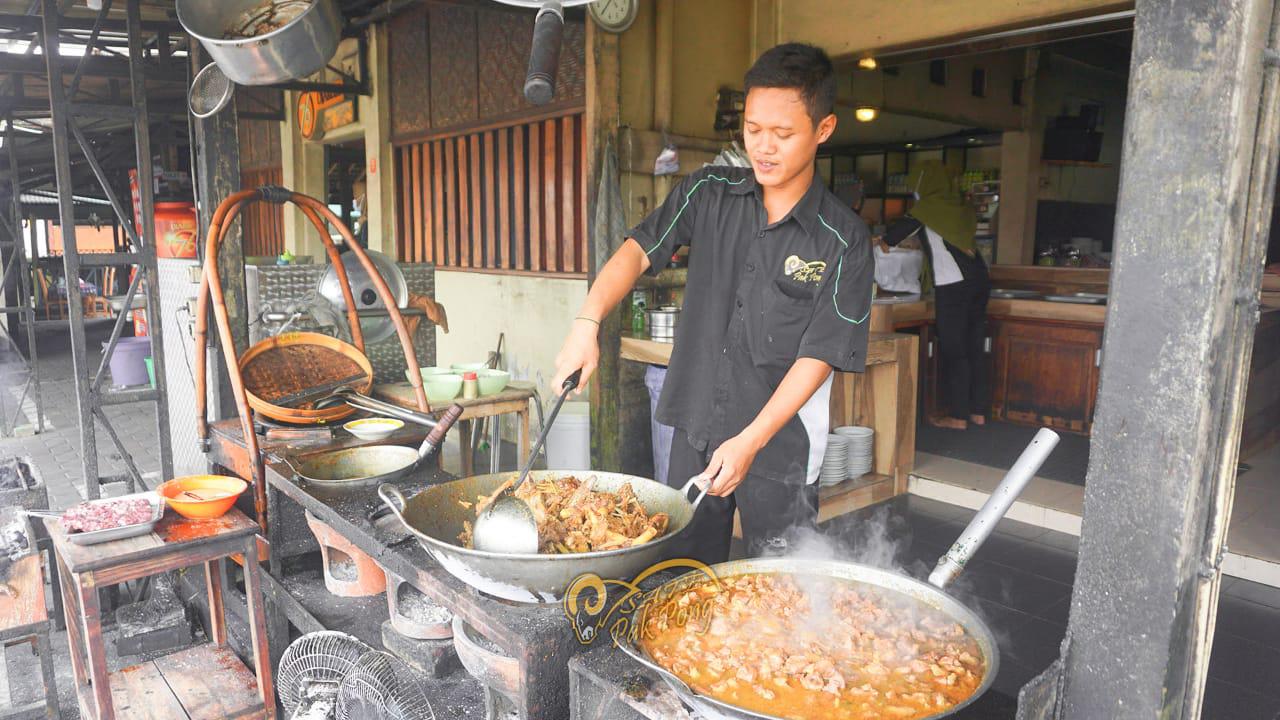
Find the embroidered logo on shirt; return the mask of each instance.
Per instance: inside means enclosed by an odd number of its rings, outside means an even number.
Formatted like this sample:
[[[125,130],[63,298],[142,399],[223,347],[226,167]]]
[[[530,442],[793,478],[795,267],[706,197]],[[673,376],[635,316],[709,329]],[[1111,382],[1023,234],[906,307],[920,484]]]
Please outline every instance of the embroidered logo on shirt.
[[[821,280],[826,268],[826,261],[806,261],[795,255],[790,255],[784,262],[784,274],[797,282],[818,284]]]

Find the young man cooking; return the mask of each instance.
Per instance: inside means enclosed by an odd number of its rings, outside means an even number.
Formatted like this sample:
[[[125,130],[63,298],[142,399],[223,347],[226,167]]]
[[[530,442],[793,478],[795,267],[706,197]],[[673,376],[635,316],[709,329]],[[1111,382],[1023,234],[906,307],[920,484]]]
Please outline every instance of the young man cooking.
[[[630,291],[641,273],[658,274],[679,245],[691,248],[684,306],[656,417],[674,428],[667,483],[677,488],[697,474],[711,485],[690,529],[688,554],[710,565],[728,559],[734,511],[738,509],[749,556],[786,545],[789,530],[817,522],[817,480],[827,440],[831,370],[863,371],[874,269],[868,230],[858,216],[831,194],[815,171],[815,150],[834,132],[836,83],[831,62],[821,49],[801,44],[783,44],[765,52],[745,75],[746,100],[743,133],[752,168],[708,167],[691,174],[675,187],[662,205],[640,223],[599,273],[557,358],[556,388],[575,370],[582,369],[581,389],[597,365],[599,321]]]

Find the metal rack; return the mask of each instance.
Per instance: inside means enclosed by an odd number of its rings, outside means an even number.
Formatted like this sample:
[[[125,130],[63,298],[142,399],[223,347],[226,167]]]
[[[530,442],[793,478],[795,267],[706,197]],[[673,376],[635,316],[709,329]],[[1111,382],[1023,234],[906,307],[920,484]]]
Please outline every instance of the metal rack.
[[[0,287],[6,287],[16,266],[18,279],[18,305],[4,308],[11,318],[16,316],[25,327],[27,343],[27,360],[30,370],[12,412],[6,407],[0,407],[0,436],[13,437],[28,392],[33,396],[35,411],[35,432],[44,432],[44,411],[40,392],[38,351],[35,334],[35,304],[32,291],[32,278],[24,247],[24,239],[22,229],[21,188],[18,173],[10,171],[10,214],[7,219],[0,213],[0,265],[4,268],[0,275]],[[4,141],[11,170],[17,167],[16,143],[13,116],[11,112],[6,116]]]
[[[124,461],[128,474],[123,478],[134,492],[143,487],[142,476],[104,410],[108,406],[137,402],[154,402],[162,474],[172,476],[172,451],[170,442],[162,322],[152,322],[149,333],[156,383],[154,388],[115,390],[104,387],[105,371],[123,329],[126,313],[118,315],[102,359],[94,373],[88,365],[83,304],[77,281],[81,267],[128,266],[135,268],[123,305],[129,308],[144,282],[148,308],[160,308],[154,227],[154,183],[148,107],[146,62],[150,55],[144,48],[144,31],[139,0],[126,0],[127,64],[130,100],[128,106],[78,101],[81,77],[93,56],[87,52],[79,61],[69,88],[63,86],[63,60],[59,52],[61,14],[56,0],[42,0],[42,44],[47,73],[59,215],[64,237],[64,261],[74,374],[78,401],[85,496],[91,499],[101,496],[100,484],[113,479],[99,476],[96,417]],[[131,252],[82,254],[77,250],[70,145],[73,138],[130,240]],[[99,161],[97,149],[81,127],[93,120],[131,118],[135,148],[141,227],[139,232]],[[107,0],[100,10],[87,44],[94,45],[113,3]],[[165,28],[151,33],[161,57],[170,55],[170,39]]]

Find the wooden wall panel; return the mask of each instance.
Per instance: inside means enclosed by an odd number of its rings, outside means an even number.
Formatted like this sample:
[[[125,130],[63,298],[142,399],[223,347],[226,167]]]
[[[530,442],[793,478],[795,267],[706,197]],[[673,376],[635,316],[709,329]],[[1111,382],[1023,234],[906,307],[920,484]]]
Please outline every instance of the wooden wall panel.
[[[397,217],[401,225],[399,251],[401,259],[433,262],[440,266],[495,271],[583,274],[586,268],[585,193],[582,114],[576,113],[523,124],[490,128],[402,146],[397,150]]]
[[[429,57],[431,124],[436,128],[473,123],[479,119],[476,9],[450,5],[434,5],[429,7]],[[421,73],[421,62],[417,70]]]
[[[527,262],[529,227],[527,220],[526,188],[528,175],[526,148],[526,127],[520,126],[512,129],[513,148],[512,167],[513,236],[515,267],[520,268],[528,267]]]
[[[247,205],[241,213],[245,256],[275,256],[284,252],[283,214],[281,205],[258,202]],[[279,186],[282,182],[282,173],[278,166],[254,170],[241,170],[241,186],[247,188],[271,184]]]
[[[496,266],[502,268],[512,267],[511,221],[512,217],[512,204],[510,196],[511,184],[511,175],[508,148],[512,134],[510,129],[504,128],[496,132],[497,149],[496,170],[498,187],[496,210],[498,222],[496,227],[497,251]]]
[[[396,15],[388,24],[391,110],[391,131],[394,138],[427,131],[431,128],[429,74],[423,69],[423,59],[428,57],[428,25],[426,5],[419,5]]]

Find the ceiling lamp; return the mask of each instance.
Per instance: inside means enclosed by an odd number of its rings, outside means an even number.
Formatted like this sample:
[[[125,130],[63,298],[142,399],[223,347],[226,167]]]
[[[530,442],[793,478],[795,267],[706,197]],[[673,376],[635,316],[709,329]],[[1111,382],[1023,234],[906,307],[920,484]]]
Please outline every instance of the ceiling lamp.
[[[858,60],[857,65],[859,68],[868,71],[877,69],[878,63],[874,57],[863,57]]]
[[[866,105],[855,107],[855,118],[860,122],[870,122],[874,120],[878,117],[879,111],[877,107]]]

